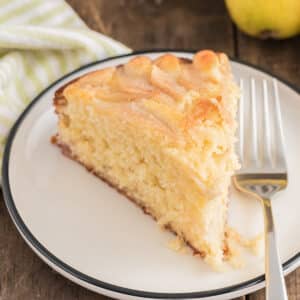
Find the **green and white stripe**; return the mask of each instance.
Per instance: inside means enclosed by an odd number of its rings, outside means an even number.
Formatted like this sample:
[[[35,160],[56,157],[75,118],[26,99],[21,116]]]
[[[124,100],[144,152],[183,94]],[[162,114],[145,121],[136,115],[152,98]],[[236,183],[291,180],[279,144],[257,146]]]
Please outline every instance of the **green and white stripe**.
[[[66,73],[71,71],[83,64],[106,57],[130,52],[130,49],[118,42],[108,37],[89,29],[68,4],[62,0],[0,0],[0,163],[1,161],[7,135],[15,120],[35,96],[52,82]]]

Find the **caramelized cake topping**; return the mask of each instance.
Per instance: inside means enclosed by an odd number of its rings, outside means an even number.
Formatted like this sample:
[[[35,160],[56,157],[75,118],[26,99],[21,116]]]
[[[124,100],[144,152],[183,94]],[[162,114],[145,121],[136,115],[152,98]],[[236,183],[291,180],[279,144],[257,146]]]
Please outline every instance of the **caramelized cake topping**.
[[[121,66],[108,68],[90,73],[84,76],[64,89],[63,94],[67,97],[80,90],[80,98],[91,98],[113,103],[123,103],[134,102],[138,108],[143,109],[154,116],[167,123],[172,119],[176,120],[176,126],[180,129],[187,129],[195,125],[199,120],[212,119],[219,122],[232,123],[233,121],[228,111],[224,97],[224,84],[228,84],[228,76],[231,76],[226,55],[208,50],[198,52],[194,57],[193,61],[175,56],[171,54],[166,54],[154,60],[144,56],[139,56],[132,59],[126,64]],[[235,85],[230,87],[234,89]]]

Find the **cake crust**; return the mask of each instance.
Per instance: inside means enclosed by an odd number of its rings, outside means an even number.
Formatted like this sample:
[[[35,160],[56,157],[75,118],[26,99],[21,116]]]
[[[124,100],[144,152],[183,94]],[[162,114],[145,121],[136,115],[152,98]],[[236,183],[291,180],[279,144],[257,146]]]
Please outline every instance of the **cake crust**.
[[[177,138],[182,135],[186,138],[189,134],[189,129],[195,126],[199,120],[214,119],[234,127],[234,120],[228,110],[228,106],[222,91],[227,92],[222,83],[222,79],[231,75],[228,65],[228,60],[226,55],[208,50],[197,52],[193,60],[185,58],[179,58],[171,54],[165,54],[152,61],[147,56],[138,56],[132,59],[126,64],[94,71],[75,79],[63,86],[55,93],[54,104],[57,107],[64,104],[63,95],[70,97],[77,97],[80,90],[80,97],[87,102],[94,98],[98,98],[110,104],[123,104],[134,103],[140,111],[143,111],[150,116],[156,118],[156,122],[161,129],[168,129],[169,133],[176,133]]]

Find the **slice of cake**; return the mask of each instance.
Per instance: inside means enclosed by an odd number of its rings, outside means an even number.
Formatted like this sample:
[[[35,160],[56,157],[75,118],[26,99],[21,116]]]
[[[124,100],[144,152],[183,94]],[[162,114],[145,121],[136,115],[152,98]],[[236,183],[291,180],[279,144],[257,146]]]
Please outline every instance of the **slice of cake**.
[[[211,265],[219,265],[224,259],[226,248],[225,230],[227,217],[228,193],[230,178],[237,166],[234,150],[235,118],[238,94],[238,90],[233,80],[228,59],[225,54],[206,50],[196,53],[192,61],[169,54],[163,55],[152,61],[148,56],[136,56],[123,65],[104,69],[89,73],[69,83],[56,92],[54,102],[58,120],[58,134],[52,139],[66,155],[77,161],[132,200],[155,219],[159,224],[175,233],[182,239],[197,253],[204,257]]]

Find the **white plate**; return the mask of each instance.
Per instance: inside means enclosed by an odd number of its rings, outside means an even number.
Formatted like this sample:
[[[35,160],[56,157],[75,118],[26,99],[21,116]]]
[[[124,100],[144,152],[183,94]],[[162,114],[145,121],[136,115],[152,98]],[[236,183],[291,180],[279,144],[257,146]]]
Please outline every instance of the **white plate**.
[[[50,144],[50,138],[56,131],[56,117],[53,111],[52,103],[54,91],[65,83],[78,76],[96,69],[125,63],[130,58],[140,53],[108,59],[88,65],[66,76],[52,85],[37,97],[16,123],[8,139],[3,166],[3,187],[6,204],[16,226],[30,247],[48,264],[60,273],[79,284],[90,289],[113,297],[125,299],[156,298],[177,298],[226,299],[236,297],[256,290],[264,286],[263,267],[263,259],[245,253],[245,267],[238,270],[230,269],[224,273],[214,272],[200,259],[191,255],[176,253],[167,247],[168,241],[173,238],[172,234],[160,230],[154,221],[133,204],[76,163],[62,155],[58,148]],[[279,91],[281,97],[289,167],[289,184],[287,189],[278,196],[274,203],[274,211],[278,233],[279,247],[286,274],[300,265],[300,202],[299,198],[300,158],[300,145],[298,139],[300,124],[300,98],[298,93],[287,85],[279,81]],[[230,209],[230,223],[245,235],[252,236],[262,230],[262,215],[260,205],[256,200],[245,198],[233,191]],[[236,77],[272,78],[271,76],[245,64],[232,62],[233,71]],[[141,53],[151,57],[159,56],[164,51]],[[191,57],[193,53],[185,52],[175,52],[181,57]]]

